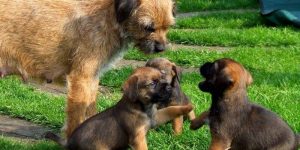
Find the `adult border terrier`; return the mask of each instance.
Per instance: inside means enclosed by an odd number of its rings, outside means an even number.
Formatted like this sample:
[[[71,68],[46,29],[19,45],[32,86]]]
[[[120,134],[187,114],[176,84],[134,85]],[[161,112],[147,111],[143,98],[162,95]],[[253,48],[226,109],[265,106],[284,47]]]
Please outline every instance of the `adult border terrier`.
[[[180,84],[180,80],[182,72],[181,68],[179,67],[174,63],[165,58],[154,58],[147,61],[146,66],[155,68],[159,70],[164,74],[167,81],[169,83],[173,86],[172,91],[173,89],[172,95],[170,98],[168,103],[160,104],[159,103],[159,108],[164,108],[170,106],[183,105],[192,104],[187,96],[181,89]],[[173,130],[176,135],[181,134],[183,127],[183,115],[176,118],[172,121],[172,124]],[[189,120],[191,120],[195,119],[195,115],[194,111],[192,111],[187,115]]]
[[[174,24],[174,3],[170,0],[0,0],[0,77],[12,74],[19,74],[25,82],[30,77],[43,79],[50,83],[51,82],[66,78],[68,90],[67,100],[67,106],[66,135],[69,136],[76,127],[83,121],[96,113],[95,103],[99,81],[99,76],[109,64],[126,49],[128,44],[132,42],[141,50],[146,53],[159,52],[165,50],[167,43],[166,35],[169,27]]]
[[[209,112],[205,112],[198,118],[192,121],[191,128],[196,129],[203,125],[204,120],[208,117],[210,130],[212,136],[212,140],[209,150],[223,150],[227,149],[234,150],[296,150],[300,143],[300,139],[299,135],[294,134],[287,123],[286,123],[274,113],[262,107],[249,102],[247,94],[247,88],[252,82],[252,78],[249,72],[239,63],[233,60],[224,58],[217,60],[212,63],[209,62],[204,64],[200,69],[201,74],[205,79],[205,81],[199,83],[199,88],[205,92],[209,92],[212,96],[212,103]]]
[[[129,145],[135,150],[146,150],[147,148],[146,134],[149,129],[166,122],[181,115],[186,114],[192,110],[192,105],[178,106],[173,106],[157,110],[156,103],[167,103],[172,93],[172,86],[164,79],[162,74],[156,69],[148,67],[142,67],[135,70],[135,72],[128,78],[123,87],[123,91],[124,93],[122,99],[114,106],[88,119],[78,127],[66,142],[55,135],[51,133],[47,133],[46,138],[49,138],[57,142],[67,149],[72,150],[99,150],[126,149]]]

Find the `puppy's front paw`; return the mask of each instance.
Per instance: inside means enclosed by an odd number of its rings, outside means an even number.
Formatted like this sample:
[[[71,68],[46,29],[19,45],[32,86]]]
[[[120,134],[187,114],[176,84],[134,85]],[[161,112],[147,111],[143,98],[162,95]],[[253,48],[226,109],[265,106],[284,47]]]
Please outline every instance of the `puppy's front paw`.
[[[183,114],[187,114],[191,111],[193,110],[193,106],[190,104],[182,106],[182,112]]]

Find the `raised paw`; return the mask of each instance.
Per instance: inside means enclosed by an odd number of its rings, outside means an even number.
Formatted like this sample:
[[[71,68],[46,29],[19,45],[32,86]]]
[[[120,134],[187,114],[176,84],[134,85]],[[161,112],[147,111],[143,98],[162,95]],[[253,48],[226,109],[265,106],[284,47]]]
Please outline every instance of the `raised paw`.
[[[190,104],[182,106],[182,110],[183,114],[187,114],[193,110],[193,106]]]

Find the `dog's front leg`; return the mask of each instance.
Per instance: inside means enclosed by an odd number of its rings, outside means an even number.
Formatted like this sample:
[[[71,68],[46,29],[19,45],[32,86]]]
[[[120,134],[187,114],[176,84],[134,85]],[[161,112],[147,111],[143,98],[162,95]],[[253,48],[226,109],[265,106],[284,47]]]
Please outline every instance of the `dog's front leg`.
[[[157,112],[155,116],[155,120],[156,124],[154,125],[160,125],[165,123],[179,116],[184,115],[190,112],[193,108],[193,106],[191,105],[187,105],[183,106],[171,106],[157,110]]]
[[[86,118],[84,119],[87,119],[93,116],[97,113],[96,102],[97,96],[99,85],[99,79],[97,78],[95,78],[91,84],[91,96],[88,102],[86,112]]]
[[[134,138],[130,145],[131,145],[132,149],[135,150],[148,150],[147,144],[147,140],[146,137],[147,131],[145,127],[142,127],[138,129]]]
[[[68,91],[67,112],[67,116],[66,133],[67,139],[72,134],[73,130],[77,128],[79,124],[81,124],[86,118],[86,114],[92,115],[96,110],[96,104],[95,106],[96,97],[96,85],[98,85],[98,80],[96,74],[97,69],[98,65],[98,60],[88,59],[90,60],[82,60],[81,63],[75,64],[69,75],[67,76],[68,86]],[[87,108],[90,108],[89,112],[87,112]]]
[[[229,150],[230,148],[230,146],[231,142],[227,139],[219,136],[212,133],[212,140],[210,145],[209,150]]]

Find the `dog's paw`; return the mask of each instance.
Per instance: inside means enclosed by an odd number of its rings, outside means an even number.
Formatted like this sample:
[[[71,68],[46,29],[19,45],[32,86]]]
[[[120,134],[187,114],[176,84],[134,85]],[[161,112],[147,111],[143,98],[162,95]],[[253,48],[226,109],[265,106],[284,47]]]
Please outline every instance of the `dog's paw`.
[[[195,119],[191,121],[190,128],[192,130],[196,130],[202,127],[205,123],[206,122],[201,120]]]
[[[193,110],[193,106],[190,104],[183,106],[182,109],[183,114],[187,114],[191,111]]]
[[[201,112],[200,116],[192,120],[191,121],[190,129],[195,130],[199,129],[200,128],[205,124],[209,124],[209,116],[208,118],[209,114],[209,111],[206,111],[202,113]]]

